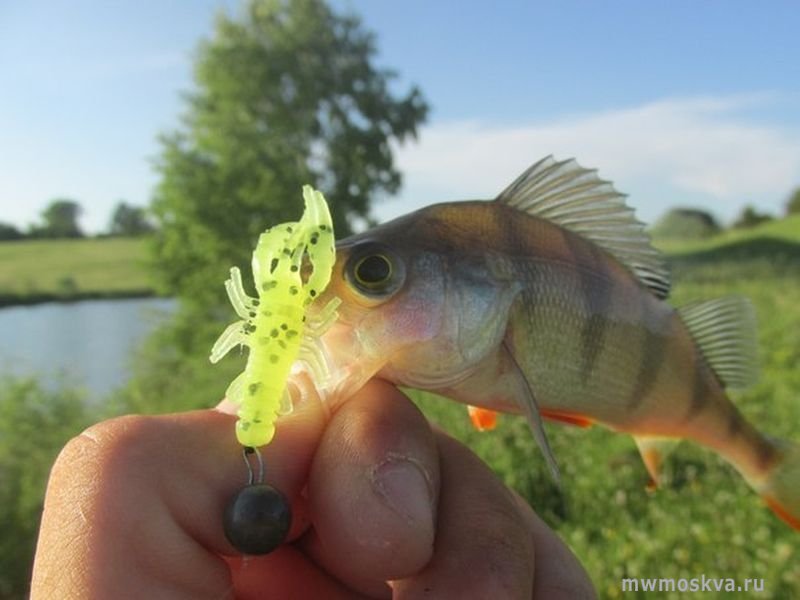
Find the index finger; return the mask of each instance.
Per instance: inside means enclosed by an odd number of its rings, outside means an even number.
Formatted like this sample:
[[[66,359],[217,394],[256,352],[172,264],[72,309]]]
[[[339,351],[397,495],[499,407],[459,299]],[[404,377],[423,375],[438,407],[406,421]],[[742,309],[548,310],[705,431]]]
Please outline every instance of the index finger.
[[[67,444],[54,465],[46,498],[32,582],[32,597],[163,597],[167,589],[177,597],[230,597],[232,590],[230,571],[220,556],[237,554],[224,537],[222,519],[225,504],[246,482],[247,471],[242,461],[241,449],[234,435],[234,417],[213,409],[155,417],[137,416],[122,417],[93,426]],[[281,421],[274,440],[263,452],[267,469],[266,480],[295,500],[307,477],[309,467],[327,418],[320,406],[309,403]],[[302,527],[302,518],[296,519],[295,536]]]

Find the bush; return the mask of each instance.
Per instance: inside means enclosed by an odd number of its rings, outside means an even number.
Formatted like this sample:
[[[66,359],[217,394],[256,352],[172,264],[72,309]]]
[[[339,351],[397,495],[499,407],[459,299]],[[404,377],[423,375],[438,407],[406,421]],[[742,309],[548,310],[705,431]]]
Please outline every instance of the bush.
[[[14,226],[10,224],[0,222],[0,241],[5,241],[18,240],[24,237],[22,233]]]
[[[735,228],[747,228],[754,227],[764,222],[772,220],[771,216],[764,213],[757,212],[751,205],[746,205],[732,226]]]
[[[5,378],[0,381],[0,532],[0,599],[21,599],[27,597],[33,558],[46,485],[50,469],[59,451],[69,439],[84,429],[90,422],[81,393],[68,389],[46,390],[33,379],[19,379]]]
[[[663,239],[701,239],[710,237],[719,232],[720,227],[715,218],[709,213],[702,210],[687,208],[677,208],[671,210],[658,220],[651,231],[654,238]]]
[[[797,187],[794,191],[790,196],[786,206],[786,215],[800,214],[800,187]]]

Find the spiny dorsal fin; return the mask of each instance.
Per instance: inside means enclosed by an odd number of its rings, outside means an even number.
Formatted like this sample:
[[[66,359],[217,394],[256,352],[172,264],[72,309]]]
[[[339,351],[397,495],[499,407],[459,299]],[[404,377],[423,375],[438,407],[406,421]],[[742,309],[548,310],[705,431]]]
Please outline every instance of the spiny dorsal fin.
[[[696,343],[700,348],[709,365],[726,388],[739,389],[746,388],[757,379],[757,352],[755,314],[752,305],[747,298],[736,296],[730,296],[702,302],[691,303],[678,309],[680,315]]]
[[[505,203],[531,215],[548,220],[595,243],[631,270],[639,280],[659,298],[667,298],[670,288],[669,272],[661,253],[653,247],[642,223],[635,219],[633,210],[625,204],[625,195],[616,191],[610,182],[600,179],[594,170],[584,169],[573,159],[559,162],[549,155],[532,166],[498,196],[496,201]]]

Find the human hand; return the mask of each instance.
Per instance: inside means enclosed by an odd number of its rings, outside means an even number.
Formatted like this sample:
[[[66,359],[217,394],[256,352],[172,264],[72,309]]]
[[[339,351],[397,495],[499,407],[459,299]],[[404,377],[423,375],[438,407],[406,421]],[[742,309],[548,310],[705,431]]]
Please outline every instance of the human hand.
[[[222,517],[226,503],[245,484],[246,470],[233,430],[234,417],[216,409],[171,415],[123,417],[95,425],[69,443],[57,459],[49,482],[33,575],[32,598],[214,598],[342,599],[365,598],[594,598],[594,592],[584,569],[558,537],[466,447],[431,427],[413,404],[391,385],[374,380],[330,416],[311,402],[280,421],[274,441],[262,450],[268,482],[284,492],[292,502],[293,522],[287,543],[265,557],[240,557],[223,536]]]

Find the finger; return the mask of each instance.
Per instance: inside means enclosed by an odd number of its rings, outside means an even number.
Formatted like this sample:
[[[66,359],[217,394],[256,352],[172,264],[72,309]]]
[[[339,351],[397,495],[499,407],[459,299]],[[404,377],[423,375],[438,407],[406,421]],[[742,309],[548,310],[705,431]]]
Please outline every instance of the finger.
[[[235,584],[235,600],[284,600],[288,598],[338,600],[360,600],[365,597],[357,595],[322,571],[299,550],[290,544],[282,546],[267,556],[247,557],[231,557],[226,559],[232,571],[237,574]]]
[[[44,597],[163,597],[167,591],[189,597],[224,597],[231,592],[229,569],[217,555],[235,553],[223,534],[222,517],[225,504],[245,483],[246,469],[234,433],[234,418],[212,409],[182,414],[153,417],[134,416],[115,419],[90,428],[67,445],[54,466],[48,488],[34,570],[33,589]],[[268,481],[294,500],[303,486],[324,425],[325,417],[319,408],[309,404],[279,423],[274,441],[263,451]]]
[[[426,420],[415,406],[393,386],[381,381],[373,381],[341,407],[334,415],[323,437],[313,464],[309,484],[309,499],[315,527],[304,541],[304,548],[323,568],[352,588],[377,597],[391,595],[385,580],[408,576],[424,567],[433,553],[435,504],[439,485],[438,455],[434,436]]]
[[[464,446],[444,434],[438,434],[437,438],[441,461],[441,488],[439,502],[435,552],[432,559],[422,571],[408,578],[393,582],[394,598],[401,599],[425,597],[474,599],[495,598],[531,600],[534,574],[534,548],[531,533],[511,493],[480,459]]]
[[[514,492],[515,499],[533,539],[535,550],[534,598],[539,599],[568,600],[589,600],[597,597],[592,582],[583,566],[568,547],[550,527],[537,515],[523,498]]]

